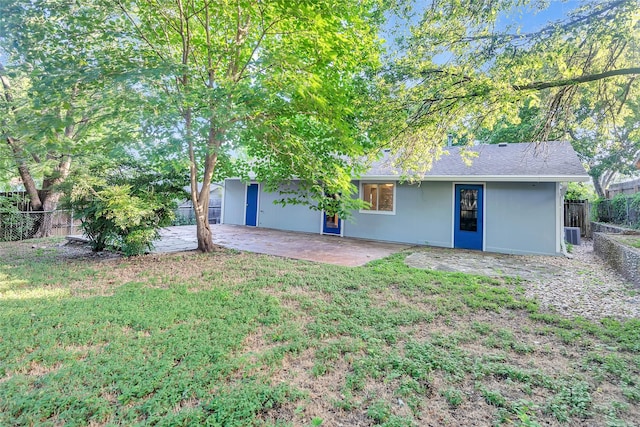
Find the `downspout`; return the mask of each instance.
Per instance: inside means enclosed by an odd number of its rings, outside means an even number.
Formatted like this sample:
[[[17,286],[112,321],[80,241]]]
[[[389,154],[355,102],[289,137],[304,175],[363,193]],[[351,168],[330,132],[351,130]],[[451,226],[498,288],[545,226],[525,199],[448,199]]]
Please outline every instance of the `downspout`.
[[[560,250],[562,254],[566,257],[571,257],[567,250],[564,237],[564,197],[567,191],[568,186],[567,183],[558,182],[557,184],[558,194],[557,198],[558,204],[558,213],[557,211],[558,219],[558,230],[557,230],[560,242]]]

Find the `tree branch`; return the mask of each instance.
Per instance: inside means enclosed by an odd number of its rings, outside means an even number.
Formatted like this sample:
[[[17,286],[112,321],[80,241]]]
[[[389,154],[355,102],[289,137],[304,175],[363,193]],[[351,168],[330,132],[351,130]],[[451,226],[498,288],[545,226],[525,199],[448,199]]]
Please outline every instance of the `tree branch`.
[[[165,60],[164,56],[162,54],[149,39],[146,35],[142,30],[135,19],[130,15],[128,11],[122,3],[119,0],[117,3],[118,7],[119,7],[136,30],[137,33],[160,59]]]
[[[526,40],[552,33],[556,30],[558,26],[562,27],[565,31],[585,23],[589,23],[593,19],[618,7],[637,0],[619,0],[609,4],[602,8],[594,11],[585,15],[579,16],[572,20],[556,22],[546,26],[538,31],[530,33],[520,34],[494,34],[478,36],[465,37],[458,40],[458,42],[472,42],[482,40],[508,41],[517,40]]]
[[[636,75],[640,74],[640,67],[631,67],[622,69],[610,70],[605,72],[558,80],[546,82],[535,82],[523,85],[512,85],[513,89],[517,91],[538,90],[580,84],[604,79],[617,76],[626,75]]]
[[[14,159],[16,163],[20,177],[26,190],[30,197],[32,206],[34,210],[42,210],[42,202],[38,192],[37,187],[26,162],[23,148],[20,145],[18,141],[11,137],[7,137],[7,142],[12,151]]]
[[[0,63],[0,82],[2,83],[3,89],[3,93],[5,100],[10,105],[13,101],[13,97],[11,93],[11,84],[7,76],[5,75],[6,71],[2,63]]]

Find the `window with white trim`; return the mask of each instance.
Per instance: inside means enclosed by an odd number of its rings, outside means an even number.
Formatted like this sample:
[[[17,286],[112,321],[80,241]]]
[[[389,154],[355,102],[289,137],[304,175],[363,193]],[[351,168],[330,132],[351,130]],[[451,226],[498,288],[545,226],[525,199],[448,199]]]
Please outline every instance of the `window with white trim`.
[[[394,212],[395,183],[361,183],[361,198],[371,206],[363,209],[362,212],[394,213]]]

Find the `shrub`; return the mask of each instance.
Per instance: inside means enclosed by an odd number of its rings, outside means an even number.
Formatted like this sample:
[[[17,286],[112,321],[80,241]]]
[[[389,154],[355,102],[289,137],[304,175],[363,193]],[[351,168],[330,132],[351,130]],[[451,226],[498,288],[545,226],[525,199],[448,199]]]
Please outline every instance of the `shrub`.
[[[593,200],[597,197],[592,187],[582,182],[569,182],[565,196],[565,200],[570,201]]]
[[[606,199],[598,198],[592,202],[591,207],[590,217],[591,221],[601,221],[606,222],[602,213],[602,209],[605,208],[606,203],[605,200]]]
[[[599,221],[628,226],[635,228],[640,228],[640,192],[630,196],[621,194],[616,195],[613,199],[597,199],[592,204],[591,218],[595,221]]]
[[[25,214],[21,212],[18,206],[20,201],[15,197],[0,196],[0,241],[8,241],[19,240],[32,235],[35,227],[35,223],[33,215]]]
[[[612,222],[616,224],[626,224],[628,200],[626,196],[622,194],[618,194],[611,200],[612,214]]]
[[[68,202],[74,211],[74,218],[79,219],[84,233],[89,239],[93,249],[98,252],[107,249],[121,250],[126,256],[138,255],[153,248],[153,241],[159,237],[158,231],[161,227],[170,226],[175,214],[176,200],[184,193],[180,183],[167,177],[160,177],[152,173],[143,173],[135,170],[129,170],[126,175],[118,174],[108,174],[106,178],[95,178],[86,176],[74,177]]]

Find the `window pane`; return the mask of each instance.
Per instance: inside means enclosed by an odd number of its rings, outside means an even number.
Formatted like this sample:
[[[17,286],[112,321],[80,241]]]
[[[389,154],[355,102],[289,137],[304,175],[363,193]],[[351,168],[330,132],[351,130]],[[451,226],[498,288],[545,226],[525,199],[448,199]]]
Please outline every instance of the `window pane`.
[[[378,210],[382,211],[386,211],[393,212],[393,188],[394,184],[379,184],[379,195]]]
[[[325,228],[330,229],[337,229],[339,226],[339,218],[337,214],[336,214],[332,216],[326,215]]]
[[[378,193],[377,184],[363,184],[363,200],[371,204],[370,210],[378,210]]]
[[[476,190],[460,189],[460,230],[465,231],[470,231],[474,232],[477,231],[477,205],[478,191]]]

